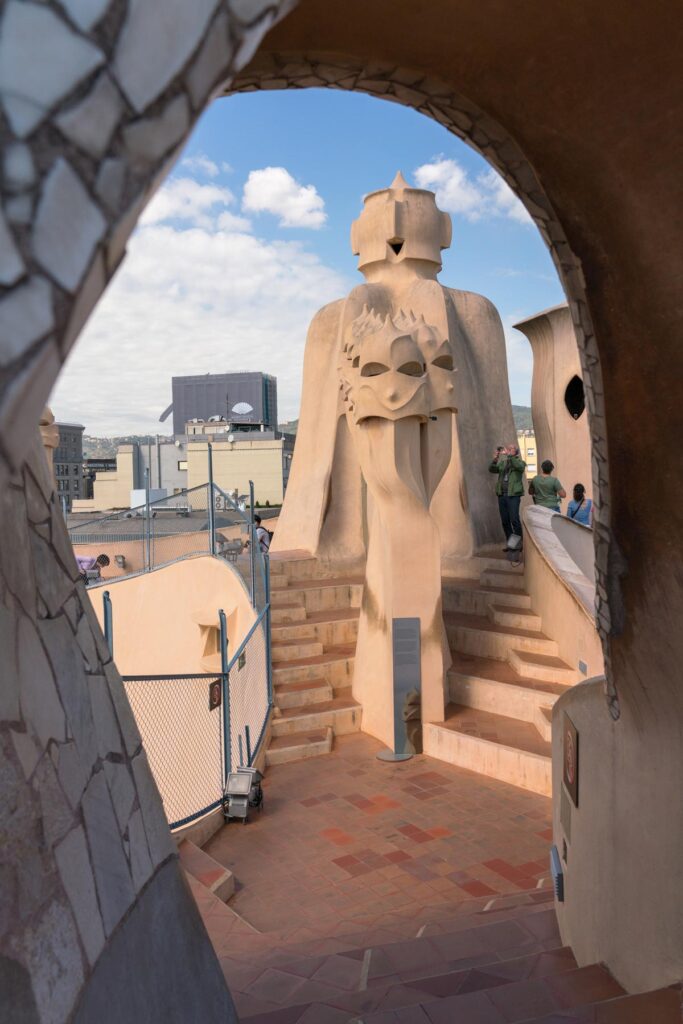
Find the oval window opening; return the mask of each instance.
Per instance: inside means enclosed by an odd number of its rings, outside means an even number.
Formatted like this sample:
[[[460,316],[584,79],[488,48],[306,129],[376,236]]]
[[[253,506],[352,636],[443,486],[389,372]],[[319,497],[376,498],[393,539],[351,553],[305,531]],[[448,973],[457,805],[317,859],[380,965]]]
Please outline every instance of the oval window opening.
[[[576,420],[581,416],[585,408],[585,396],[583,382],[579,376],[575,375],[570,381],[566,389],[564,399],[567,409],[572,417]]]

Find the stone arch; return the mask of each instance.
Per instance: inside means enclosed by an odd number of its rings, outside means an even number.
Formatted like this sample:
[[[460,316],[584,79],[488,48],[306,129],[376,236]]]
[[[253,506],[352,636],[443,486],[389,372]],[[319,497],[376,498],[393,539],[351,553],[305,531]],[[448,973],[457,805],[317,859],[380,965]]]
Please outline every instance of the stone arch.
[[[0,295],[0,552],[3,644],[10,653],[8,683],[2,694],[1,752],[16,799],[26,810],[24,825],[12,838],[8,855],[19,869],[41,829],[46,853],[36,870],[46,884],[32,895],[32,926],[12,934],[10,952],[15,961],[29,967],[39,1000],[36,1019],[47,1019],[47,1006],[64,1017],[88,1003],[88,980],[102,970],[103,950],[123,945],[124,924],[156,883],[182,901],[160,804],[116,672],[81,586],[36,433],[41,411],[61,367],[92,309],[125,255],[125,244],[147,202],[163,179],[218,84],[221,92],[312,86],[353,89],[408,105],[436,120],[482,153],[522,199],[548,244],[566,292],[580,346],[594,448],[594,481],[599,510],[596,526],[600,628],[605,645],[620,615],[618,590],[609,591],[607,567],[611,562],[606,437],[599,355],[587,304],[581,267],[541,183],[510,132],[471,102],[421,71],[355,60],[331,62],[309,56],[269,58],[226,87],[253,55],[265,31],[295,4],[290,0],[226,0],[113,2],[45,4],[8,0],[0,28],[0,93],[7,140],[2,188]],[[109,849],[117,864],[99,865],[104,873],[119,872],[118,904],[103,907],[96,869],[91,878],[82,820],[97,829],[102,806],[108,807]],[[126,817],[116,802],[106,773],[119,774],[130,803]],[[204,981],[212,1009],[226,1012],[216,975]],[[68,863],[83,863],[78,879],[62,868],[57,851],[69,841]],[[30,943],[44,942],[56,914],[63,922],[37,960]],[[170,970],[191,955],[168,948],[160,959]],[[59,1006],[46,976],[57,968],[60,977]],[[610,711],[618,717],[616,694],[609,683]],[[185,902],[189,935],[196,919]],[[34,75],[38,57],[44,75]]]
[[[235,73],[256,48],[253,40],[275,20],[275,8],[270,6],[260,18],[246,23],[220,8],[209,18],[210,3],[190,16],[171,6],[163,18],[171,40],[170,54],[160,54],[157,46],[142,43],[158,20],[142,3],[108,40],[111,57],[108,67],[96,44],[99,34],[95,23],[91,53],[82,54],[85,69],[91,62],[97,71],[75,81],[65,100],[40,119],[37,130],[26,129],[26,116],[9,108],[18,136],[16,158],[26,154],[26,143],[19,140],[29,132],[37,166],[44,168],[43,189],[32,188],[37,204],[32,232],[23,231],[15,237],[14,266],[4,283],[13,285],[17,308],[35,306],[42,336],[30,332],[14,343],[6,363],[0,409],[3,453],[10,465],[19,465],[31,430],[63,362],[96,303],[125,254],[125,244],[145,206],[166,175],[217,84],[228,82],[215,92],[225,95],[261,89],[323,87],[357,91],[406,105],[430,117],[477,150],[494,166],[524,203],[548,247],[569,301],[581,356],[592,434],[598,564],[607,563],[610,543],[606,437],[599,355],[586,299],[582,271],[541,183],[511,135],[497,122],[449,86],[417,70],[376,63],[370,68],[352,59],[332,61],[321,55],[269,55],[233,81]],[[609,601],[598,595],[598,620],[608,662],[611,625]],[[54,160],[43,155],[44,137],[55,124],[64,140],[63,155]],[[55,206],[61,202],[65,217],[83,226],[69,247],[68,225],[54,224]],[[619,710],[613,685],[608,682],[608,699],[615,718]],[[175,76],[164,66],[167,56],[177,64]],[[70,265],[60,269],[69,248],[73,248]],[[91,119],[101,115],[102,126],[95,130]]]

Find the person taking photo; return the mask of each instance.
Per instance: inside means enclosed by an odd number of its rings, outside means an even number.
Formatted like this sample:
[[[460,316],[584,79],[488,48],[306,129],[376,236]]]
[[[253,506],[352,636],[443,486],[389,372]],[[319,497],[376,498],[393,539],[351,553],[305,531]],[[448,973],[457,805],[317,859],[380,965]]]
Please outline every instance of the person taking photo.
[[[523,483],[526,463],[520,456],[519,449],[515,444],[497,447],[489,467],[489,472],[497,474],[496,493],[498,497],[499,511],[503,530],[507,542],[512,534],[522,537],[522,529],[520,517],[520,501],[525,489]],[[508,550],[507,544],[503,551]]]

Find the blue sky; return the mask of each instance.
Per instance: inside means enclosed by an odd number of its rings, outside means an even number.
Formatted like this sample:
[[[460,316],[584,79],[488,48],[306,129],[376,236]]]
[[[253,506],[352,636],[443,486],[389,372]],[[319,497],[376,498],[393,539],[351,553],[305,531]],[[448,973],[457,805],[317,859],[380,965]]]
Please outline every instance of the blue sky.
[[[565,299],[542,238],[512,195],[483,159],[433,121],[399,105],[356,94],[327,90],[257,92],[215,101],[198,124],[168,182],[146,210],[124,264],[94,314],[51,399],[58,418],[83,422],[88,433],[105,434],[166,430],[157,418],[170,399],[171,375],[245,369],[273,372],[278,378],[281,419],[297,417],[305,333],[317,308],[340,296],[361,280],[349,247],[349,227],[361,208],[363,193],[388,186],[399,168],[410,183],[432,188],[453,219],[453,244],[445,254],[441,283],[485,294],[498,307],[506,332],[512,401],[529,405],[531,361],[527,340],[511,328],[514,322]]]

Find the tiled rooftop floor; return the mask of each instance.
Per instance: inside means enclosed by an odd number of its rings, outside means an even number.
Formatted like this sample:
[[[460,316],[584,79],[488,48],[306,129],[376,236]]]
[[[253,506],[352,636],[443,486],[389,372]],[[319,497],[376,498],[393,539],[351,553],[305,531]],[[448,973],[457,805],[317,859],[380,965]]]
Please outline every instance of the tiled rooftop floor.
[[[549,799],[423,756],[396,765],[376,760],[381,744],[363,733],[337,738],[331,755],[269,769],[264,783],[265,803],[262,815],[253,812],[248,827],[233,823],[220,831],[206,847],[207,852],[234,872],[238,889],[229,906],[260,932],[296,931],[324,937],[383,926],[394,916],[413,919],[416,929],[450,906],[472,898],[533,891],[542,877],[547,881],[551,807]]]

